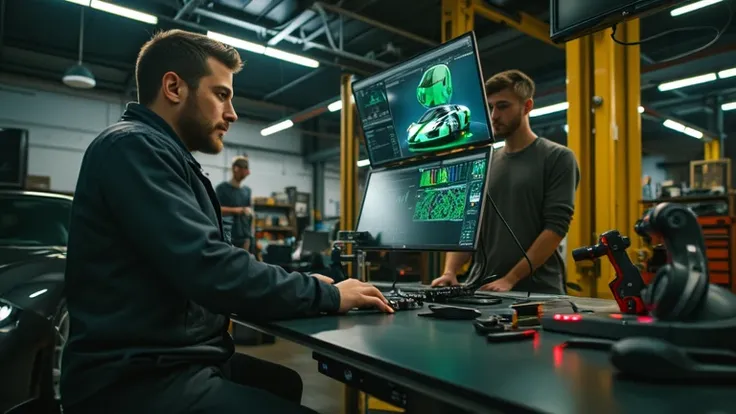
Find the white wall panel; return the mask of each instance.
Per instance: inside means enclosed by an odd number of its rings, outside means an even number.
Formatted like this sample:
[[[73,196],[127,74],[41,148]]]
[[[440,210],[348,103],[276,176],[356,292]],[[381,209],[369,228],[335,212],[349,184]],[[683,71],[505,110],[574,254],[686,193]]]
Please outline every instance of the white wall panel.
[[[84,151],[101,130],[119,119],[127,103],[119,96],[94,91],[79,91],[70,89],[62,85],[0,75],[0,128],[7,127],[29,129],[29,174],[51,176],[51,190],[70,192],[74,190]],[[260,131],[265,125],[242,118],[232,125],[226,137],[226,150],[216,155],[194,153],[214,184],[230,178],[230,162],[234,156],[246,152],[250,156],[252,174],[246,181],[256,196],[267,196],[288,186],[295,186],[301,191],[312,193],[312,167],[304,163],[301,155],[301,136],[297,130],[288,130],[266,137],[260,136]],[[339,180],[337,180],[337,196],[331,195],[339,200]]]

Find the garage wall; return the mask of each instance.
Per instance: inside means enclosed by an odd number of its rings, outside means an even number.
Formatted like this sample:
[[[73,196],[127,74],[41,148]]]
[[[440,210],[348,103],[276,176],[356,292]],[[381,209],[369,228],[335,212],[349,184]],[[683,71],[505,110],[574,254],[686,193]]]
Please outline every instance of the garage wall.
[[[125,103],[119,96],[91,91],[77,91],[58,84],[0,75],[0,128],[6,127],[29,129],[29,175],[51,176],[51,190],[69,192],[74,190],[84,150],[102,129],[119,118],[124,109]],[[270,195],[272,191],[282,191],[284,187],[295,186],[301,191],[312,193],[312,165],[305,164],[301,155],[301,138],[298,132],[284,131],[273,136],[263,137],[259,134],[263,124],[254,124],[242,119],[232,125],[226,139],[228,148],[219,155],[209,155],[195,154],[214,184],[229,178],[229,163],[233,156],[247,152],[251,159],[252,174],[246,181],[256,196]],[[327,188],[334,188],[334,182],[330,179]],[[276,151],[268,151],[267,146]],[[339,179],[337,187],[339,199]]]

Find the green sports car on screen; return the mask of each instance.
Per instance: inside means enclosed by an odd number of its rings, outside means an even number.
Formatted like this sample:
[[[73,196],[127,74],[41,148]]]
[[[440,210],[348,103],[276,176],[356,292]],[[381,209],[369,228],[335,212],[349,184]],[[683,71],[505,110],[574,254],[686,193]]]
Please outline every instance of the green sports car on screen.
[[[425,112],[423,116],[417,121],[411,124],[407,129],[408,137],[408,146],[410,150],[420,149],[430,147],[446,144],[460,137],[464,132],[468,132],[470,128],[470,109],[462,105],[452,104],[448,104],[431,108]]]

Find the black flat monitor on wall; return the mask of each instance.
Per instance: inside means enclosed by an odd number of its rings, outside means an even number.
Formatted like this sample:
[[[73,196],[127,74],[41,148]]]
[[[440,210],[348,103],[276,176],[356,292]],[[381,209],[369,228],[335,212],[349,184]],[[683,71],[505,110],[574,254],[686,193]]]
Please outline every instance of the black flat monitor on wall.
[[[5,128],[0,128],[0,188],[6,188],[21,189],[25,188],[27,172],[28,154],[28,131],[23,129]]]
[[[550,39],[557,43],[563,43],[605,29],[629,19],[643,17],[680,3],[685,3],[687,0],[550,0]]]
[[[353,82],[352,89],[372,168],[412,159],[419,160],[456,149],[479,146],[492,142],[487,103],[485,98],[484,83],[475,36],[470,32],[380,73]]]
[[[367,178],[364,196],[356,227],[357,232],[367,232],[373,240],[371,244],[360,247],[366,250],[457,251],[475,251],[485,204],[485,194],[490,166],[492,147],[488,146],[430,160],[409,166],[372,170]]]

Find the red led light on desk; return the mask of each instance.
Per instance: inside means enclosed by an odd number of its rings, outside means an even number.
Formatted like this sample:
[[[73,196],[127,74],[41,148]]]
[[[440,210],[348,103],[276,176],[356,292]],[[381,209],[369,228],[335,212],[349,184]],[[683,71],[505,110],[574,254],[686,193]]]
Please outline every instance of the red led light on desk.
[[[559,321],[566,321],[571,322],[580,321],[582,318],[582,316],[578,314],[555,314],[553,317],[554,320]],[[653,323],[654,319],[650,316],[636,316],[636,322],[646,324]],[[624,315],[615,313],[608,315],[612,318],[622,320]]]
[[[576,314],[571,314],[573,315],[567,314],[555,314],[553,317],[554,320],[560,321],[577,321],[581,320],[581,316]]]

